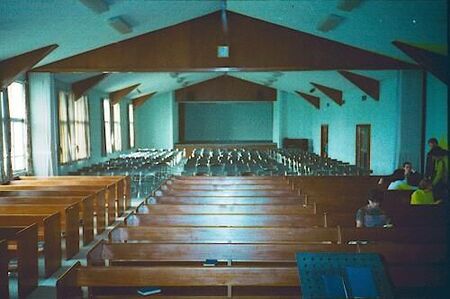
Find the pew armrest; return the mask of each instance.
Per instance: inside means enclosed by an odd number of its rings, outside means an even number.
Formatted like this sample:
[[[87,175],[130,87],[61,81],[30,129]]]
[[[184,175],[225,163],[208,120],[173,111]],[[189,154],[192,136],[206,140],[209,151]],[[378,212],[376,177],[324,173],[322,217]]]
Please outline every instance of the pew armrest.
[[[57,299],[67,299],[82,298],[82,291],[81,287],[77,285],[77,270],[81,267],[81,263],[78,261],[73,265],[59,277],[56,283]]]

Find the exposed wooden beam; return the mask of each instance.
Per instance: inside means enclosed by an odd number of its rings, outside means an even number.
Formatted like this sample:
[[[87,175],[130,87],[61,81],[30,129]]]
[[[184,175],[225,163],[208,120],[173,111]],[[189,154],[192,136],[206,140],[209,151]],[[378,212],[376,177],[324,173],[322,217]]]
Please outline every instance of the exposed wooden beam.
[[[426,70],[433,74],[435,76],[448,85],[449,83],[449,70],[450,66],[449,63],[448,56],[433,52],[399,41],[393,41],[392,43],[403,52],[410,57]]]
[[[319,110],[320,108],[320,98],[309,94],[298,91],[295,92],[302,97],[304,99],[311,104],[317,109]]]
[[[24,53],[20,55],[9,58],[0,62],[0,90],[6,87],[14,81],[17,77],[31,69],[35,65],[55,49],[59,46],[54,44],[48,46]]]
[[[311,82],[312,85],[319,90],[324,94],[335,102],[339,105],[342,106],[343,102],[343,92],[340,90],[323,85]]]
[[[77,100],[100,82],[110,75],[108,73],[104,73],[95,76],[72,83],[72,84],[71,88],[74,95],[75,100]]]
[[[109,97],[112,104],[113,105],[114,105],[120,102],[121,99],[135,89],[141,84],[139,83],[134,85],[109,93]]]
[[[262,71],[363,69],[415,69],[419,66],[376,53],[264,21],[228,11],[227,16],[228,25],[227,42],[229,49],[229,58],[217,58],[217,47],[225,41],[222,23],[221,12],[216,12],[178,24],[92,50],[37,68],[37,71],[66,72],[89,72],[100,71],[123,72],[169,72],[192,71],[225,71],[229,70]]]
[[[149,99],[154,95],[157,93],[155,92],[151,93],[149,93],[138,97],[131,100],[131,104],[132,103],[134,108],[137,108],[141,106]]]
[[[248,81],[226,75],[218,77],[201,82],[175,91],[175,97],[176,101],[181,102],[230,101],[276,101],[276,89]]]
[[[367,76],[365,76],[351,72],[340,70],[342,71],[338,71],[341,75],[365,93],[374,99],[378,101],[380,96],[380,81]]]

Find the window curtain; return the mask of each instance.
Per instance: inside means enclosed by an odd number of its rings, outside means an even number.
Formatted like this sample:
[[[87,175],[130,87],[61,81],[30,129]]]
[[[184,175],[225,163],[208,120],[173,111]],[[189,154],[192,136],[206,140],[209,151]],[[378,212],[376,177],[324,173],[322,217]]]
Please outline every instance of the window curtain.
[[[26,78],[25,85],[26,99],[26,103],[25,107],[26,111],[27,126],[26,127],[28,139],[27,137],[27,146],[26,150],[28,154],[27,157],[27,170],[28,168],[27,174],[30,175],[34,175],[32,154],[32,141],[31,139],[32,135],[30,123],[31,121],[30,97],[29,86],[29,77],[27,73]]]
[[[86,158],[90,156],[90,150],[89,129],[88,100],[86,96],[81,97],[81,98],[74,102],[74,113],[75,117],[74,124],[74,132],[70,135],[75,137],[75,156],[77,160]]]
[[[1,143],[0,150],[0,158],[1,156],[0,163],[0,183],[4,183],[8,181],[5,171],[4,164],[5,159],[3,159],[4,155],[4,153],[3,148],[4,150],[3,141],[3,126],[4,125],[0,126],[0,139]],[[4,100],[4,96],[6,93],[6,89],[0,91],[0,96],[1,102],[2,104]],[[3,119],[2,110],[4,109],[0,109],[0,119]]]
[[[7,89],[5,89],[3,93],[2,109],[3,129],[3,148],[4,152],[2,157],[4,157],[4,163],[3,167],[5,175],[5,179],[9,181],[13,176],[12,166],[11,159],[11,132],[10,128],[9,105],[9,101]]]
[[[70,161],[70,147],[69,149],[70,141],[70,134],[68,118],[68,103],[67,94],[63,92],[59,92],[59,131],[60,139],[59,137],[60,145],[59,149],[60,153],[60,163],[66,163]]]

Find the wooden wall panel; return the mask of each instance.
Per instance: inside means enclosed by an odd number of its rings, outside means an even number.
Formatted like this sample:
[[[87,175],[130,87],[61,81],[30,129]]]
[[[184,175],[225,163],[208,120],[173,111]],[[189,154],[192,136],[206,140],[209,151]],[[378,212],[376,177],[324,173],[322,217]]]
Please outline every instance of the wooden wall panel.
[[[276,89],[268,87],[244,80],[225,75],[198,83],[175,91],[175,97],[177,102],[191,102],[214,101],[276,101]]]
[[[122,72],[191,71],[222,71],[235,70],[258,71],[287,70],[326,70],[349,69],[406,69],[417,68],[416,65],[404,62],[382,55],[292,29],[232,12],[227,12],[228,24],[228,31],[225,39],[222,27],[221,12],[215,12],[210,14],[178,24],[105,46],[37,68],[36,71],[64,72],[81,72],[104,71]],[[223,44],[226,39],[229,47],[229,58],[217,58],[217,47]]]

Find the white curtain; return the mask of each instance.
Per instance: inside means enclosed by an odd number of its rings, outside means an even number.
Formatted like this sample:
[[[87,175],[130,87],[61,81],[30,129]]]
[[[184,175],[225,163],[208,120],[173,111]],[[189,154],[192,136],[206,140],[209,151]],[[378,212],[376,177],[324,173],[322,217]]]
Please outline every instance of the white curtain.
[[[56,98],[54,92],[54,82],[53,75],[48,73],[31,73],[29,78],[30,94],[30,108],[31,116],[32,138],[33,170],[35,175],[44,176],[56,175],[57,157],[58,149],[56,137],[57,124],[56,119],[57,111]],[[51,132],[54,132],[53,137]]]

